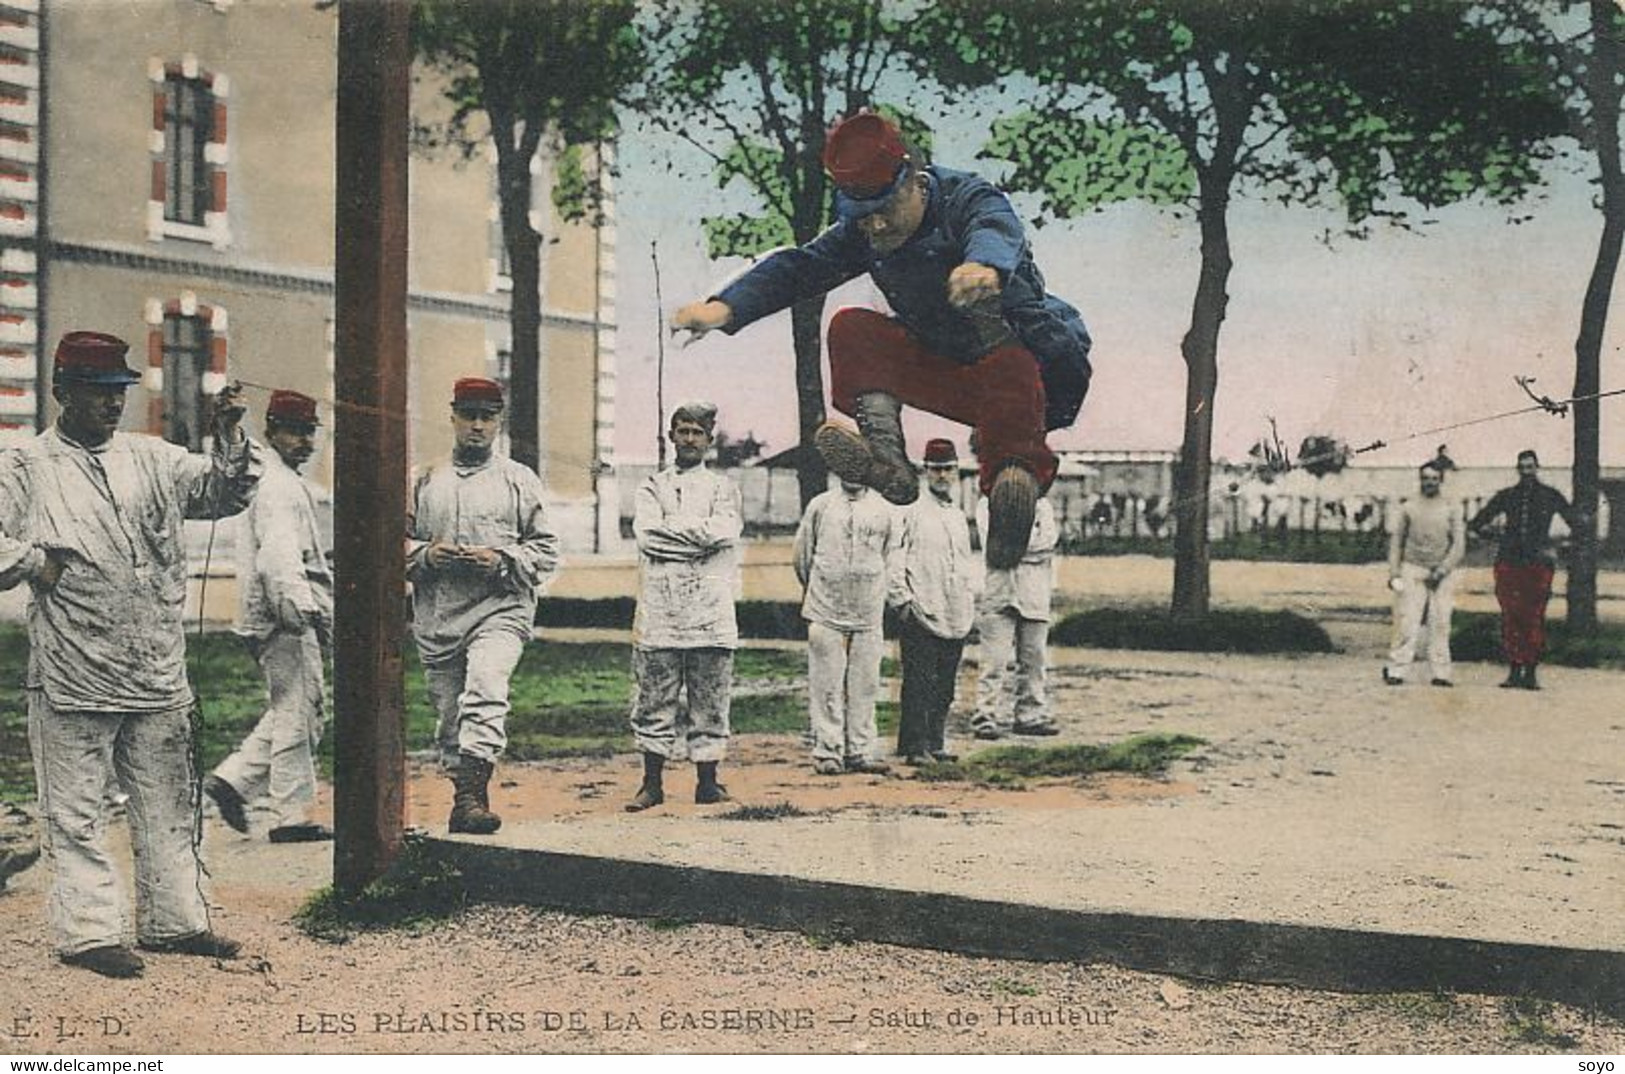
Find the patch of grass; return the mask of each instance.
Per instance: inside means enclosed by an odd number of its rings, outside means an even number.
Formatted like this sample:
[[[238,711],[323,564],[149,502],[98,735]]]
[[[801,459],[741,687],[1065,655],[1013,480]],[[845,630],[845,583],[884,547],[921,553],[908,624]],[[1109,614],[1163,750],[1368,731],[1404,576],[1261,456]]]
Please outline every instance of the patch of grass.
[[[1401,993],[1379,993],[1366,998],[1367,1003],[1371,1006],[1383,1009],[1417,1021],[1446,1021],[1458,1014],[1459,1008],[1455,995],[1444,992],[1405,992]]]
[[[364,888],[355,899],[343,900],[330,885],[314,893],[294,914],[294,923],[309,936],[334,943],[346,943],[358,932],[401,929],[413,932],[461,913],[469,902],[460,869],[432,858],[423,847],[409,842],[388,872]]]
[[[825,926],[812,929],[805,934],[808,944],[818,950],[828,950],[838,946],[851,945],[857,941],[857,931],[850,925],[841,921],[835,921]]]
[[[536,621],[539,626],[572,628],[631,629],[637,604],[633,597],[599,598],[550,598],[540,602]],[[786,601],[741,601],[736,604],[736,616],[741,635],[752,638],[791,640],[805,640],[806,624],[801,616],[799,603]]]
[[[1547,623],[1547,643],[1543,661],[1564,666],[1586,668],[1625,669],[1625,623],[1608,621],[1599,623],[1594,629],[1578,632],[1571,630],[1566,621],[1549,619]],[[1454,660],[1502,662],[1499,616],[1493,613],[1458,613],[1452,621],[1451,655]]]
[[[1210,557],[1216,560],[1245,560],[1275,562],[1333,563],[1357,563],[1380,562],[1386,558],[1388,536],[1380,531],[1359,532],[1335,530],[1289,530],[1285,532],[1244,533],[1210,542]],[[1064,554],[1087,556],[1114,556],[1136,554],[1170,558],[1173,554],[1173,538],[1134,537],[1104,534],[1065,540],[1060,548]]]
[[[1573,1035],[1557,1030],[1549,1020],[1554,1006],[1548,1001],[1525,997],[1506,1000],[1502,1008],[1507,1020],[1507,1033],[1511,1039],[1524,1043],[1567,1050],[1577,1048],[1580,1042]]]
[[[615,642],[587,643],[541,643],[528,644],[512,679],[508,756],[519,761],[581,756],[602,757],[633,749],[628,720],[633,682],[631,645]],[[806,723],[805,702],[801,692],[750,694],[735,699],[732,711],[736,731],[796,731]],[[806,655],[792,650],[741,649],[735,653],[734,670],[738,682],[788,682],[805,676]],[[432,741],[436,719],[415,653],[406,655],[408,742],[426,745]]]
[[[606,756],[633,749],[628,722],[632,685],[630,645],[623,643],[542,643],[527,644],[512,681],[508,756],[516,760]],[[257,666],[241,638],[223,632],[188,636],[188,667],[202,704],[201,761],[205,771],[222,761],[254,727],[266,708],[265,688]],[[34,780],[26,734],[26,702],[21,680],[28,661],[26,631],[19,625],[0,625],[0,668],[16,669],[0,681],[0,801],[25,802],[34,798]],[[804,694],[793,691],[781,695],[769,693],[740,697],[734,705],[738,730],[797,731],[807,724]],[[742,649],[735,654],[735,680],[748,683],[788,683],[806,676],[806,654],[794,650]],[[436,721],[414,646],[403,653],[407,748],[422,749],[432,745]],[[317,755],[322,777],[332,779],[332,734],[327,734]]]
[[[997,747],[976,753],[959,761],[924,765],[916,769],[915,778],[929,782],[964,781],[992,787],[1022,790],[1029,780],[1081,777],[1097,772],[1112,771],[1144,775],[1161,775],[1172,761],[1206,743],[1201,739],[1190,735],[1160,733],[1136,736],[1108,745],[1018,746]]]
[[[883,737],[894,737],[900,718],[900,703],[893,701],[878,701],[876,711],[876,717],[877,733]]]
[[[803,691],[790,693],[753,694],[733,697],[730,709],[730,725],[733,733],[789,733],[802,731],[808,724],[807,702]]]
[[[743,805],[724,813],[718,815],[717,819],[739,821],[774,821],[793,818],[805,817],[813,815],[789,802],[780,802],[770,805]]]
[[[991,984],[991,990],[996,995],[1003,995],[1029,997],[1037,996],[1040,992],[1036,987],[1025,982],[1003,978],[997,978]]]
[[[1266,654],[1277,653],[1327,653],[1335,651],[1329,636],[1317,622],[1292,612],[1245,609],[1216,609],[1200,619],[1177,618],[1161,607],[1104,607],[1069,615],[1051,628],[1051,644],[1087,647]]]
[[[25,803],[34,798],[34,776],[27,734],[27,704],[23,684],[27,658],[27,637],[20,628],[11,627],[0,630],[0,666],[11,670],[0,682],[0,802]]]

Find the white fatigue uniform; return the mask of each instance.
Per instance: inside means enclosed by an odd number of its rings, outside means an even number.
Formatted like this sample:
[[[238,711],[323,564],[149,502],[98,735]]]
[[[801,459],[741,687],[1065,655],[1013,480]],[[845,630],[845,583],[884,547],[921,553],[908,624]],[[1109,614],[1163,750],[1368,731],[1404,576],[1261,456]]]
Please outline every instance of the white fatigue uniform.
[[[875,760],[875,710],[884,647],[883,628],[888,561],[895,551],[898,528],[895,509],[877,493],[864,487],[855,492],[835,487],[810,501],[795,536],[793,559],[795,571],[805,590],[801,614],[808,624],[808,683],[814,759],[840,761]]]
[[[975,603],[983,580],[980,559],[971,551],[968,525],[962,509],[927,492],[901,513],[898,551],[889,570],[888,603],[900,612],[899,643],[902,667],[898,753],[908,757],[944,751],[947,714],[954,698],[956,678],[964,643],[974,621]]]
[[[182,520],[235,515],[251,501],[263,465],[261,447],[247,439],[201,456],[153,437],[117,433],[96,449],[78,445],[53,428],[0,457],[0,589],[28,582],[35,586],[29,609],[29,735],[36,774],[46,853],[54,870],[48,904],[53,942],[61,955],[124,943],[125,928],[114,867],[105,847],[106,795],[111,771],[125,795],[135,854],[138,939],[147,944],[177,939],[209,930],[193,836],[195,806],[190,715],[195,701],[186,673],[183,615],[188,580]],[[65,554],[68,562],[55,586],[43,590],[36,581],[49,549]]]
[[[633,531],[640,554],[639,596],[634,622],[632,727],[639,751],[670,758],[686,755],[695,763],[722,761],[727,750],[733,655],[738,643],[735,604],[739,590],[738,543],[742,530],[741,494],[732,481],[700,464],[685,470],[671,467],[651,475],[636,492]],[[679,692],[686,693],[686,710],[679,711]]]
[[[1392,644],[1386,668],[1390,678],[1406,678],[1420,642],[1424,615],[1427,622],[1427,649],[1432,678],[1448,682],[1453,678],[1450,633],[1456,570],[1465,549],[1465,523],[1461,511],[1442,495],[1404,500],[1390,535],[1389,559],[1390,577],[1399,581],[1394,595]],[[1435,568],[1444,574],[1436,584],[1429,581]]]
[[[437,739],[444,767],[455,770],[463,753],[493,764],[505,749],[510,679],[534,625],[537,601],[559,563],[558,542],[546,519],[544,487],[536,474],[518,462],[493,454],[480,464],[465,465],[452,461],[431,467],[415,481],[409,526],[408,577],[412,584],[413,628],[430,695],[439,716]],[[434,542],[495,548],[503,561],[494,575],[460,565],[438,570],[427,565],[426,550]]]
[[[1038,498],[1028,550],[1015,567],[1002,570],[988,569],[979,611],[979,661],[978,702],[972,725],[979,731],[1003,732],[1012,729],[1046,727],[1052,722],[1047,707],[1047,644],[1054,584],[1054,555],[1059,532],[1050,500]],[[986,534],[989,507],[984,497],[976,507],[979,532]]]
[[[315,753],[325,727],[323,639],[329,636],[333,619],[333,583],[318,519],[315,497],[308,483],[273,451],[267,453],[265,469],[254,504],[239,520],[238,554],[239,608],[236,632],[248,642],[265,678],[269,705],[251,733],[213,773],[249,800],[267,796],[276,827],[301,824],[316,793]]]

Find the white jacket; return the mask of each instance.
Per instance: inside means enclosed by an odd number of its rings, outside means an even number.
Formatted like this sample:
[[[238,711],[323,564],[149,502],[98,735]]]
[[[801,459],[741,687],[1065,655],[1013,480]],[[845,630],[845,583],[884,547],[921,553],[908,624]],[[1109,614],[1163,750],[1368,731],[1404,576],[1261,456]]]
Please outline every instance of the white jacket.
[[[944,639],[958,639],[967,636],[973,624],[977,597],[982,585],[982,560],[971,551],[968,524],[959,506],[938,500],[929,490],[902,511],[898,554],[894,558],[887,603],[898,609],[909,611],[924,629]]]
[[[888,562],[895,553],[900,527],[895,509],[876,492],[865,488],[854,494],[837,487],[820,494],[809,503],[796,532],[793,556],[795,572],[805,590],[802,613],[805,620],[843,631],[878,630],[882,624],[888,581]]]
[[[984,614],[1012,611],[1022,619],[1047,623],[1051,618],[1051,599],[1055,583],[1054,555],[1060,532],[1049,499],[1041,497],[1037,500],[1034,521],[1027,551],[1015,567],[1006,569],[988,569],[980,609]],[[989,505],[985,497],[979,500],[976,509],[978,532],[985,536],[988,530]]]
[[[30,653],[27,686],[41,689],[56,710],[162,712],[189,704],[194,699],[186,676],[183,620],[188,574],[183,525],[186,518],[220,518],[239,513],[251,502],[263,467],[263,449],[251,439],[229,446],[217,444],[210,455],[196,454],[154,437],[117,433],[99,448],[89,449],[64,437],[53,426],[26,445],[0,455],[0,589],[35,579],[45,564],[47,548],[66,554],[67,564],[54,588],[35,592],[29,611]]]
[[[528,640],[532,634],[538,597],[559,565],[558,540],[547,524],[544,486],[534,471],[510,459],[494,455],[475,467],[446,462],[424,472],[415,482],[408,531],[407,574],[413,586],[413,629],[422,659],[432,664],[453,658],[480,632],[490,629],[508,630]],[[493,548],[501,555],[502,566],[494,575],[459,566],[437,570],[428,565],[426,551],[433,542]]]
[[[634,644],[641,649],[736,648],[738,643],[735,603],[739,592],[738,544],[742,531],[741,495],[733,482],[700,464],[684,471],[671,466],[648,477],[636,492],[633,530],[640,557],[640,589],[634,623]]]
[[[264,638],[278,630],[299,631],[321,625],[330,629],[333,615],[333,581],[318,518],[315,497],[309,484],[273,451],[268,451],[263,475],[253,505],[239,518],[238,555],[239,612],[236,630],[242,636]]]

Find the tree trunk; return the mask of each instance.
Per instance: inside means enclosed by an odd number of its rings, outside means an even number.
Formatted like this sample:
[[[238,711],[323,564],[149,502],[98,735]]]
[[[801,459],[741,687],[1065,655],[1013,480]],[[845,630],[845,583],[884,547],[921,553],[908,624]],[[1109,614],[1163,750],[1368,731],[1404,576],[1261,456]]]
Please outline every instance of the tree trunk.
[[[1208,492],[1210,479],[1214,397],[1216,392],[1218,339],[1228,302],[1227,283],[1232,266],[1227,224],[1228,180],[1216,181],[1203,177],[1198,219],[1201,236],[1201,261],[1190,326],[1180,346],[1188,370],[1182,448],[1174,474],[1174,502],[1176,522],[1174,580],[1171,610],[1175,616],[1189,618],[1206,616],[1210,603],[1210,574],[1208,532]]]
[[[523,177],[503,185],[504,240],[507,244],[511,273],[509,427],[512,458],[540,473],[539,380],[541,305],[540,284],[540,236],[529,226],[528,215],[532,192],[528,165],[516,169]]]
[[[1620,104],[1614,78],[1625,64],[1625,58],[1610,29],[1616,14],[1611,0],[1591,0],[1592,24],[1595,35],[1594,53],[1587,77],[1587,93],[1592,103],[1592,125],[1602,190],[1603,231],[1584,299],[1579,333],[1575,344],[1576,366],[1573,395],[1591,397],[1574,402],[1572,497],[1580,519],[1574,531],[1567,589],[1567,621],[1570,627],[1588,631],[1597,625],[1597,576],[1600,445],[1600,359],[1613,287],[1625,237],[1625,179],[1622,175],[1618,131]]]
[[[821,295],[796,302],[791,309],[800,450],[798,454],[798,483],[802,508],[827,488],[827,470],[813,443],[814,433],[825,418],[822,366],[821,325],[825,297]]]

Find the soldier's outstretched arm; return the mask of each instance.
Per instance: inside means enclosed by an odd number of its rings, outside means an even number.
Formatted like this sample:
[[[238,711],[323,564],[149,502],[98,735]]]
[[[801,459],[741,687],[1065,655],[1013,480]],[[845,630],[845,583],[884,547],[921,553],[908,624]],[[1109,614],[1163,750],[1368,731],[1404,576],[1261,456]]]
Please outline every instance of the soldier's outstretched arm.
[[[732,311],[728,304],[717,299],[713,298],[687,304],[673,313],[671,320],[671,331],[674,335],[682,330],[690,333],[683,343],[685,347],[712,331],[726,328],[732,321]]]

